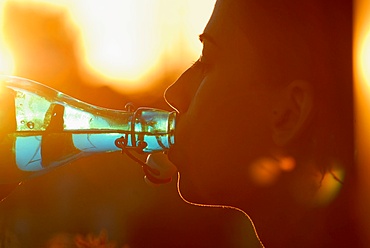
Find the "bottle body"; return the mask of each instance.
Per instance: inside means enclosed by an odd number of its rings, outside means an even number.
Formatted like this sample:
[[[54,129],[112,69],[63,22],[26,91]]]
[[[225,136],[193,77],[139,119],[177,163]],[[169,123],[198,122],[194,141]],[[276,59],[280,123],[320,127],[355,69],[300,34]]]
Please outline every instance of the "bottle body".
[[[39,174],[82,157],[98,153],[112,152],[121,150],[123,146],[117,146],[117,139],[124,140],[124,149],[137,149],[143,152],[152,153],[168,149],[174,142],[175,113],[157,109],[140,108],[134,112],[102,108],[85,103],[45,86],[29,80],[15,77],[0,77],[0,121],[0,183],[9,183],[23,180],[35,174]]]

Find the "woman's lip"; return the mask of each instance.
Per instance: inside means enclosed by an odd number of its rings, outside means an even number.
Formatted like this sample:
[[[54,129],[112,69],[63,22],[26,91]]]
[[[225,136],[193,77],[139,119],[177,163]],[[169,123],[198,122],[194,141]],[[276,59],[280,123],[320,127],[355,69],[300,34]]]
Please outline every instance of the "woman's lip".
[[[168,158],[171,162],[175,164],[174,154],[174,150],[176,145],[174,145],[176,144],[172,145],[170,149],[168,150],[167,154]]]
[[[167,155],[170,162],[172,162],[179,170],[179,165],[181,168],[181,164],[180,162],[178,146],[175,144],[168,150]]]
[[[167,153],[168,158],[177,168],[177,163],[178,165],[180,161],[179,160],[179,131],[181,128],[182,122],[181,120],[183,115],[179,113],[177,113],[176,116],[176,125],[174,135],[174,144],[172,145],[171,146]]]

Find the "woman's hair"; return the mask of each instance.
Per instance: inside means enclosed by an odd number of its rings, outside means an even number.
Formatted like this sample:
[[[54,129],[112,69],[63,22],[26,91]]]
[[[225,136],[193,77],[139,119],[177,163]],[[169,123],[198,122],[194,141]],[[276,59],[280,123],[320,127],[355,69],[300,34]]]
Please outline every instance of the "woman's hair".
[[[329,170],[333,160],[338,161],[345,167],[348,175],[353,168],[353,156],[354,152],[353,139],[353,104],[352,61],[352,1],[348,0],[327,1],[323,0],[304,0],[300,1],[288,0],[263,1],[253,0],[225,0],[230,4],[237,4],[230,9],[239,10],[234,17],[238,24],[245,33],[260,56],[256,62],[260,64],[269,84],[279,86],[290,83],[295,80],[307,80],[312,84],[314,91],[315,111],[311,126],[290,150],[298,157],[303,157],[312,156],[322,172]]]
[[[315,165],[321,172],[323,176],[328,173],[341,184],[341,191],[321,210],[317,210],[316,214],[322,218],[321,227],[336,239],[333,243],[348,246],[355,247],[357,238],[356,220],[352,217],[355,212],[353,205],[356,189],[356,167],[354,161],[354,134],[352,52],[353,4],[351,0],[303,0],[299,1],[289,0],[262,1],[256,0],[225,0],[230,3],[239,5],[234,10],[239,13],[233,16],[252,43],[261,57],[257,59],[264,71],[267,82],[275,87],[281,87],[290,83],[295,80],[306,80],[312,85],[314,97],[314,112],[310,125],[294,143],[285,148],[287,153],[295,157],[298,162],[305,161]],[[302,223],[300,231],[311,225],[312,216],[308,215]],[[338,178],[334,171],[336,165],[343,170],[344,178]],[[327,236],[317,237],[317,243],[331,242]]]

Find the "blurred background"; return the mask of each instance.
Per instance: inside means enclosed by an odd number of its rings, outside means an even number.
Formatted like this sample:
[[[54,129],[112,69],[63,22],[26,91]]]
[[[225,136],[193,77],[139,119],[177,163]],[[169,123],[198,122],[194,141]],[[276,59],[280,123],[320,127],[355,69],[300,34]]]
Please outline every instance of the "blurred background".
[[[215,0],[206,0],[201,2],[194,0],[179,1],[163,0],[128,0],[120,1],[108,0],[104,2],[83,0],[0,0],[1,14],[0,65],[0,73],[26,77],[51,86],[61,91],[75,96],[82,95],[86,99],[99,99],[96,89],[114,92],[117,96],[110,101],[116,106],[122,107],[127,99],[123,96],[144,100],[149,104],[162,98],[163,90],[177,78],[180,73],[198,59],[202,47],[198,38],[211,14]],[[110,98],[105,95],[99,94],[106,101]]]
[[[126,103],[133,102],[135,106],[150,106],[169,110],[163,99],[163,92],[177,77],[200,56],[201,44],[198,39],[211,14],[215,0],[108,0],[102,1],[80,0],[0,0],[0,74],[15,75],[35,80],[88,103],[109,108],[123,109]],[[211,239],[217,247],[228,238],[240,243],[244,243],[240,227],[246,224],[238,213],[230,213],[223,210],[205,210],[186,205],[177,195],[175,182],[159,187],[152,188],[145,184],[140,166],[118,152],[85,158],[57,169],[52,172],[25,182],[16,188],[8,198],[0,203],[0,247],[75,247],[76,237],[86,241],[90,235],[104,239],[104,234],[119,247],[174,247],[209,247]],[[368,116],[370,101],[370,3],[366,0],[357,0],[355,7],[354,51],[357,134],[360,183],[358,207],[366,243],[370,233],[370,196],[367,192],[370,188],[370,158],[366,151],[370,138],[370,120]]]

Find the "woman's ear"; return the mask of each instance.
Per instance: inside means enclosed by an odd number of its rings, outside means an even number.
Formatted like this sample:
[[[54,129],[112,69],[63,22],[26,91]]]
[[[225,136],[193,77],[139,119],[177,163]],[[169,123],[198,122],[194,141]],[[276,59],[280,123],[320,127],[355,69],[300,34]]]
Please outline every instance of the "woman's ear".
[[[312,87],[310,83],[306,81],[297,80],[292,82],[283,89],[275,107],[273,110],[273,141],[279,146],[285,146],[289,144],[299,136],[304,131],[311,119],[314,107],[313,106],[314,99]]]

